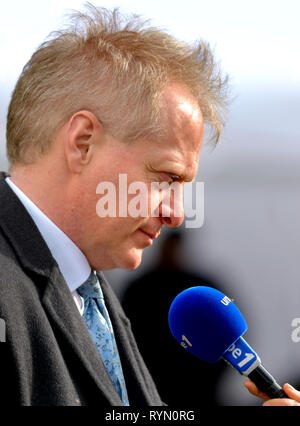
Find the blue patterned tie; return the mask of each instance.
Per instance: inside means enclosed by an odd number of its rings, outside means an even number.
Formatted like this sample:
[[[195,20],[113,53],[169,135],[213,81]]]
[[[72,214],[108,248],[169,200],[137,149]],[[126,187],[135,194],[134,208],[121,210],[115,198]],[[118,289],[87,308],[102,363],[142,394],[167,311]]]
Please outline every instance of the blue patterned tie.
[[[116,343],[111,322],[105,304],[103,295],[97,275],[94,270],[86,282],[77,289],[78,293],[84,298],[84,307],[83,318],[88,328],[92,338],[96,345],[102,360],[117,391],[124,405],[128,406],[129,404],[127,392],[123,373]]]

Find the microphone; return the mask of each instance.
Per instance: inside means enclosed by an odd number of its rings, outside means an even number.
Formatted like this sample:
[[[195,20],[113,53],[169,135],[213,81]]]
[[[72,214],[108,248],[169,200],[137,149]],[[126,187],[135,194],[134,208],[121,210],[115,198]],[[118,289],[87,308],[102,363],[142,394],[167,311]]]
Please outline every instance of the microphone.
[[[222,358],[242,375],[246,376],[257,385],[257,387],[271,398],[288,398],[282,388],[267,370],[262,366],[260,358],[242,336],[248,328],[245,319],[232,300],[221,292],[213,288],[204,286],[199,286],[187,289],[177,295],[171,305],[169,312],[169,325],[171,333],[184,349],[202,360],[212,364]]]

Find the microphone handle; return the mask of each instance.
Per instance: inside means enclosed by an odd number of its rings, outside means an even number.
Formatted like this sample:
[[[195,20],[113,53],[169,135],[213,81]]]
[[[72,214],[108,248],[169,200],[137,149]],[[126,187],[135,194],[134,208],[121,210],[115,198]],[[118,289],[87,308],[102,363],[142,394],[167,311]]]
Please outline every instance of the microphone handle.
[[[272,399],[275,398],[289,398],[281,387],[267,370],[260,364],[253,371],[247,375],[251,381],[255,383],[258,388]]]

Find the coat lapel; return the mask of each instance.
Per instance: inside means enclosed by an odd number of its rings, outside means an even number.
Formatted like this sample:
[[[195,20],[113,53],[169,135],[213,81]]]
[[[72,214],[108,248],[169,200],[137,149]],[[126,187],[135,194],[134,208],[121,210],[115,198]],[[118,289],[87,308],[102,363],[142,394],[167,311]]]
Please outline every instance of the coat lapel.
[[[115,389],[100,357],[96,347],[90,336],[87,328],[73,300],[67,285],[64,281],[57,266],[53,271],[50,277],[50,281],[46,288],[42,301],[47,312],[65,337],[65,341],[71,345],[73,351],[77,356],[80,362],[93,379],[103,395],[107,398],[109,404],[115,406],[121,406],[122,403]],[[98,275],[114,330],[120,355],[129,396],[130,405],[138,406],[161,405],[161,401],[151,377],[138,351],[131,329],[129,321],[125,315],[116,296],[105,279],[103,273],[98,273]]]
[[[104,394],[110,405],[123,405],[111,381],[95,345],[83,320],[73,300],[72,296],[57,267],[53,269],[49,282],[45,290],[42,300],[45,309],[50,317],[50,322],[53,322],[62,334],[66,342],[72,347],[72,351],[77,355],[79,361],[84,367],[87,373],[92,377],[100,391]]]

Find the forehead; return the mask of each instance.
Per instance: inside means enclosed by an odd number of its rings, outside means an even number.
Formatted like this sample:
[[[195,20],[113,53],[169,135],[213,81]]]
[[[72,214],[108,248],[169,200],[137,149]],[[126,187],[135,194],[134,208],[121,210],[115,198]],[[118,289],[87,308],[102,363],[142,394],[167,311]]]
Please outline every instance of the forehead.
[[[204,123],[202,114],[199,106],[196,100],[191,96],[187,90],[179,86],[170,86],[163,94],[161,106],[163,109],[163,124],[165,132],[165,137],[159,141],[158,147],[159,157],[155,161],[160,163],[161,167],[166,163],[182,169],[182,174],[186,175],[187,180],[192,180],[195,176],[197,172],[199,156],[204,134]]]

